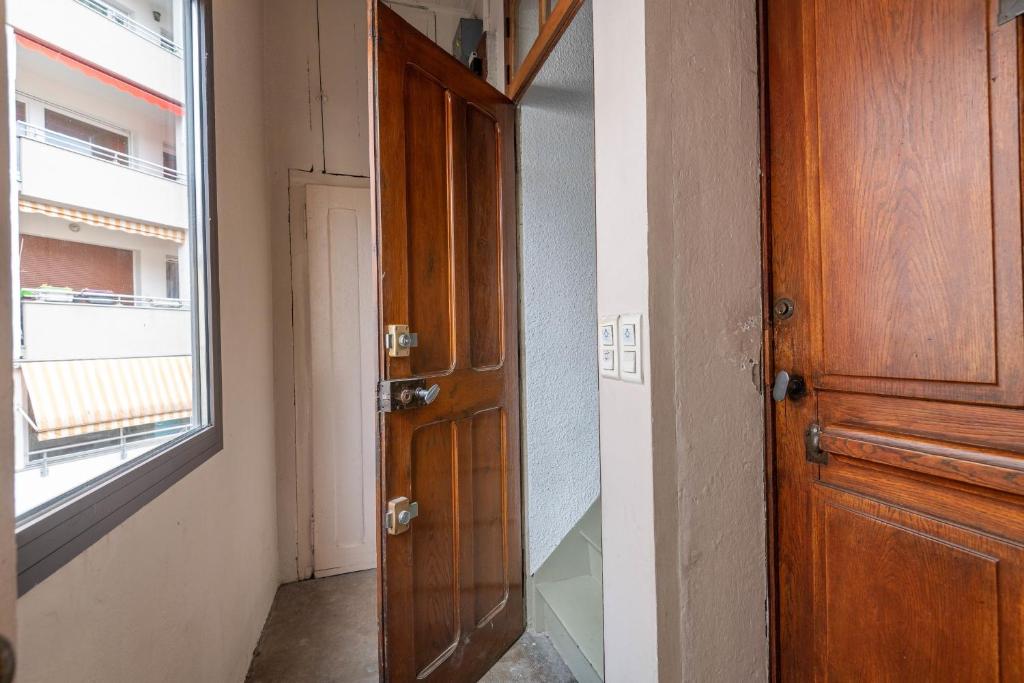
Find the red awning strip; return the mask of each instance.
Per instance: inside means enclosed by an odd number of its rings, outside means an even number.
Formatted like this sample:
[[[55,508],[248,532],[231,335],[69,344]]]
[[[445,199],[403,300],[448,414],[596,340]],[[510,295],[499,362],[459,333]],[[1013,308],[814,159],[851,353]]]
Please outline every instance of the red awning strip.
[[[18,32],[16,38],[19,45],[44,55],[101,82],[179,116],[183,116],[183,108],[180,103],[160,96],[89,64],[61,51]]]

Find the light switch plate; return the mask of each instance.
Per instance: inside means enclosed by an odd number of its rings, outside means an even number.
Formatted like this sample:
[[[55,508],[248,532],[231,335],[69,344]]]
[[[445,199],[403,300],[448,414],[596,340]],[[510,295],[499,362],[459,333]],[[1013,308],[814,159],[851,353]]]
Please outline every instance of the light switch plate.
[[[638,314],[624,314],[619,317],[618,323],[619,327],[619,376],[624,381],[643,384],[642,316]]]
[[[619,333],[619,316],[606,316],[599,319],[598,332],[598,357],[600,376],[605,378],[618,379],[620,362],[618,347]]]

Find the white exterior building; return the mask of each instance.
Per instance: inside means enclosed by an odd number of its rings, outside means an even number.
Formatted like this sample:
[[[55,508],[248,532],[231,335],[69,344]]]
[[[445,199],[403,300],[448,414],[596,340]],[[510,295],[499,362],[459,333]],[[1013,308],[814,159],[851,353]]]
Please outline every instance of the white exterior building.
[[[189,256],[189,196],[185,160],[183,20],[176,0],[12,0],[7,4],[16,42],[15,64],[18,202],[14,275],[20,313],[15,323],[17,442],[17,513],[23,513],[176,435],[187,425],[191,408],[191,378],[179,361],[192,357]],[[45,382],[60,386],[60,401],[46,399]],[[119,395],[131,390],[131,401]]]

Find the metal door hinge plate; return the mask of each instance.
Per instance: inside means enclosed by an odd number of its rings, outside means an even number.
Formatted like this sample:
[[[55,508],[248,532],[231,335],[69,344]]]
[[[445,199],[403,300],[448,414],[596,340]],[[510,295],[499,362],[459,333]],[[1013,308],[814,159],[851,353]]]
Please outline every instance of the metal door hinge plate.
[[[406,357],[410,355],[410,349],[418,346],[418,334],[410,332],[408,325],[389,325],[384,336],[384,343],[389,357]]]
[[[819,424],[810,424],[805,433],[805,453],[807,461],[818,464],[829,464],[828,453],[824,451],[820,448],[820,442],[821,430]]]
[[[418,503],[411,501],[405,497],[400,497],[388,501],[388,509],[385,515],[385,523],[388,534],[393,535],[397,535],[409,530],[412,520],[418,517],[419,512]]]
[[[998,23],[1001,25],[1009,22],[1024,14],[1024,0],[1000,0],[999,4]]]

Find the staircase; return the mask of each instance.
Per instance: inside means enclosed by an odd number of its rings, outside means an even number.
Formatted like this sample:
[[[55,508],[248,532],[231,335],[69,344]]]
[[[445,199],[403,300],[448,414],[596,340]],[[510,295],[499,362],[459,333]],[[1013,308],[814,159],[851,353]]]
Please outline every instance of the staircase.
[[[556,649],[580,683],[603,682],[603,619],[602,588],[601,523],[600,499],[599,498],[533,577],[534,595],[534,629],[547,632]]]

